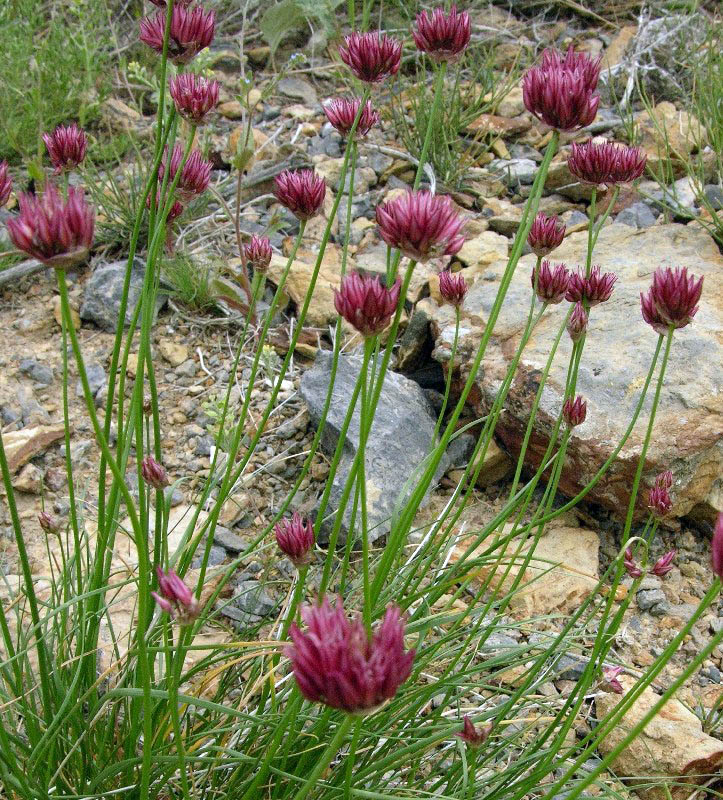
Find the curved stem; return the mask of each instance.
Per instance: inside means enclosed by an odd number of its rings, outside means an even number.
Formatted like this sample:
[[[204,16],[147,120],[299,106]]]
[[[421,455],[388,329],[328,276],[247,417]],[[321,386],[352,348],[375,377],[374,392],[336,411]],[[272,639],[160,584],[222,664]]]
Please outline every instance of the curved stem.
[[[317,762],[306,781],[294,796],[293,800],[303,800],[316,785],[323,772],[325,771],[333,759],[337,754],[351,726],[354,718],[347,714],[337,729],[334,736]]]

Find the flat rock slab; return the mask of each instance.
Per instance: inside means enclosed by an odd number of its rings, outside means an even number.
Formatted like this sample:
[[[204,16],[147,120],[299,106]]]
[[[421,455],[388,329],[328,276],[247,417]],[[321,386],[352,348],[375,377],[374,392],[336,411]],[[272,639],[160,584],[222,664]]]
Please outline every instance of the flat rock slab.
[[[32,458],[41,453],[54,443],[63,438],[65,429],[63,423],[54,425],[42,425],[5,433],[2,438],[9,469],[12,474]]]
[[[633,742],[618,755],[612,763],[612,768],[618,776],[630,778],[630,783],[644,800],[666,800],[669,791],[674,800],[690,797],[695,785],[705,782],[719,770],[723,752],[723,742],[704,733],[699,719],[678,700],[671,699]],[[649,686],[600,745],[600,754],[605,756],[614,749],[660,698]],[[614,709],[622,698],[618,694],[604,693],[596,698],[597,715],[599,719]],[[620,679],[626,694],[636,681],[626,676]],[[649,786],[656,778],[661,782],[659,786]]]
[[[370,541],[375,541],[389,532],[393,511],[400,498],[408,495],[410,489],[407,483],[432,449],[435,420],[433,410],[419,385],[398,373],[387,372],[367,444],[365,460]],[[326,452],[333,454],[361,367],[361,358],[340,356],[332,398],[321,443]],[[302,375],[300,392],[308,406],[312,423],[318,427],[330,380],[332,353],[319,350],[314,366]],[[320,542],[326,543],[332,528],[344,485],[359,446],[360,417],[358,404],[350,424],[339,469],[334,480],[326,519],[321,530]],[[340,537],[341,544],[348,535],[352,502],[345,511]],[[445,455],[440,463],[437,478],[445,472],[449,461]],[[357,514],[355,536],[359,535],[359,514]]]
[[[713,240],[696,225],[667,224],[639,230],[619,224],[603,228],[592,261],[619,276],[611,300],[592,308],[588,332],[576,390],[586,398],[588,407],[586,423],[574,429],[561,482],[561,491],[574,496],[595,474],[623,436],[639,398],[657,341],[657,334],[642,320],[639,294],[649,288],[654,270],[661,266],[686,266],[693,274],[706,276],[699,311],[692,324],[676,332],[644,473],[644,481],[649,487],[657,473],[671,468],[676,480],[671,492],[674,517],[692,512],[708,517],[720,510],[723,478],[723,288],[723,260]],[[478,377],[471,401],[481,415],[489,409],[517,347],[529,308],[531,272],[535,258],[532,254],[520,260]],[[552,344],[569,304],[564,302],[547,310],[526,348],[496,433],[511,454],[518,454],[534,398]],[[652,384],[641,417],[610,470],[587,497],[611,510],[624,513],[642,445],[654,388]],[[463,376],[475,353],[498,288],[506,262],[496,262],[473,284],[464,303],[459,348]],[[536,467],[547,445],[549,433],[562,405],[568,363],[572,345],[565,333],[543,394],[527,457],[528,463]],[[449,308],[441,307],[431,311],[436,359],[448,360],[455,322]],[[585,262],[586,232],[572,233],[554,253],[553,263],[565,262],[572,269]],[[648,491],[639,494],[639,511],[644,511]]]
[[[596,588],[598,581],[598,561],[599,537],[594,531],[567,526],[547,527],[539,539],[510,602],[511,613],[517,618],[525,618],[557,612],[567,614],[578,608]],[[499,596],[503,596],[514,587],[533,539],[513,539],[493,552],[488,562],[474,568],[474,584],[487,583],[491,590],[497,590]],[[452,551],[451,562],[459,561],[475,537],[467,537],[457,543]],[[468,558],[476,559],[490,548],[495,540],[489,536]],[[508,533],[512,526],[506,526],[502,533]]]

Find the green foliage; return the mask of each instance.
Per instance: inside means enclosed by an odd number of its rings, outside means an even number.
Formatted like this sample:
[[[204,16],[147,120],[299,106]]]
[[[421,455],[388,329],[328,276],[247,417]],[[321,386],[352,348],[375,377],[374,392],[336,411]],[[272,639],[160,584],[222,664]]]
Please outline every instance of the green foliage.
[[[337,25],[335,15],[337,8],[342,4],[343,0],[281,0],[281,2],[269,7],[262,16],[259,25],[262,35],[270,47],[272,56],[286,37],[305,29],[307,25],[320,27],[322,33],[327,36],[336,29]]]
[[[187,254],[180,252],[165,261],[162,266],[162,275],[165,281],[169,283],[175,296],[185,305],[198,311],[206,311],[215,305],[216,301],[212,288],[217,270],[215,265],[207,262],[200,263]]]
[[[43,151],[41,134],[61,123],[76,120],[84,126],[97,117],[99,106],[108,87],[108,63],[111,41],[108,13],[105,3],[94,0],[70,0],[66,3],[37,0],[8,0],[0,5],[0,49],[3,54],[0,65],[0,157],[15,161],[41,155]]]
[[[518,75],[516,67],[504,76],[495,70],[495,52],[493,47],[476,46],[469,49],[455,73],[448,73],[441,113],[435,123],[428,160],[437,178],[448,188],[459,188],[463,185],[469,169],[478,165],[491,144],[482,137],[469,134],[466,127],[483,113],[490,111],[511,88]],[[420,156],[433,103],[433,88],[429,82],[428,63],[420,56],[417,61],[415,72],[408,77],[400,77],[398,84],[399,90],[395,94],[386,112],[394,127],[397,138],[416,159]]]

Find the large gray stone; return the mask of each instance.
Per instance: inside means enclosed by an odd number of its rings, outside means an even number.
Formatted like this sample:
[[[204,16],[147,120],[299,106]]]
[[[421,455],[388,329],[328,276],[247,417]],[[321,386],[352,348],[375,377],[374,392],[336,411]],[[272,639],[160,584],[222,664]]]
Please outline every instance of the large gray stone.
[[[126,266],[125,260],[97,265],[86,285],[80,315],[83,320],[94,322],[101,329],[113,332],[116,328],[122,295]],[[125,324],[129,325],[137,302],[141,295],[144,278],[145,266],[140,260],[136,259],[132,269],[125,320]],[[157,297],[154,315],[162,308],[166,301],[166,297],[160,293]]]
[[[611,299],[591,309],[588,334],[578,376],[577,391],[587,399],[587,419],[572,434],[561,484],[563,492],[574,495],[587,484],[620,441],[636,406],[658,337],[643,320],[640,311],[640,292],[648,290],[654,270],[661,266],[687,266],[693,274],[706,276],[698,314],[688,327],[676,331],[644,472],[644,487],[639,496],[639,511],[644,512],[648,487],[657,473],[670,468],[676,479],[671,493],[675,517],[692,512],[709,517],[723,506],[723,308],[723,260],[713,240],[698,225],[661,224],[645,229],[610,224],[601,231],[592,261],[620,276]],[[535,257],[531,255],[520,260],[490,343],[471,399],[480,415],[487,412],[505,375],[526,320],[530,299],[530,275]],[[568,306],[565,302],[547,309],[527,346],[496,431],[509,453],[519,452],[534,396],[552,344]],[[654,386],[651,386],[640,420],[608,472],[587,498],[624,515],[651,407]],[[499,262],[487,268],[494,280],[481,279],[472,285],[464,303],[458,357],[464,374],[476,351],[506,263]],[[569,337],[564,334],[545,389],[527,455],[528,462],[536,466],[547,445],[551,426],[561,409],[571,348]],[[450,310],[442,306],[432,313],[432,331],[436,341],[435,356],[442,361],[448,358],[455,322]],[[553,254],[554,262],[566,262],[571,267],[584,263],[587,233],[583,231],[571,234]]]
[[[398,373],[387,372],[367,444],[365,460],[369,533],[371,542],[389,533],[392,514],[400,496],[407,496],[411,489],[407,484],[415,471],[432,449],[435,417],[428,401],[419,385]],[[333,452],[337,444],[350,399],[361,368],[361,359],[341,355],[321,444],[327,453]],[[332,528],[344,485],[359,446],[360,416],[357,405],[350,424],[339,469],[334,481],[325,521],[322,527],[320,541],[326,543]],[[323,408],[330,379],[332,356],[329,352],[319,351],[314,366],[302,376],[300,391],[309,408],[312,424],[318,425]],[[339,543],[345,541],[351,517],[351,502],[345,512]],[[436,477],[441,476],[448,466],[448,458],[444,456]],[[360,517],[358,513],[354,536],[358,536]]]

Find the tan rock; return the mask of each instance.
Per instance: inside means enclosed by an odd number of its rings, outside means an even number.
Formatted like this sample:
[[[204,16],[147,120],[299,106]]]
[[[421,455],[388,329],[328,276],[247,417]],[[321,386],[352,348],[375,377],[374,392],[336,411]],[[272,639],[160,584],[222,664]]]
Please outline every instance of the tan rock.
[[[40,425],[3,434],[3,445],[11,474],[15,472],[32,458],[43,452],[51,445],[64,436],[64,424]]]
[[[627,25],[622,27],[611,41],[609,46],[605,50],[601,64],[601,71],[605,72],[615,67],[622,62],[623,58],[632,42],[637,32],[637,25]]]
[[[158,349],[162,357],[170,364],[174,367],[178,366],[188,359],[188,348],[185,344],[178,343],[168,339],[162,339],[158,345]]]
[[[706,141],[705,132],[697,118],[685,111],[677,109],[672,103],[666,101],[657,104],[650,112],[645,110],[636,115],[637,130],[640,136],[640,145],[646,152],[650,158],[658,159],[667,155],[676,160],[683,161],[693,152],[699,150]]]
[[[509,248],[509,239],[491,230],[486,230],[466,240],[463,246],[456,256],[461,262],[469,266],[483,267],[507,257]]]
[[[329,243],[326,248],[314,289],[313,299],[310,305],[305,324],[314,327],[322,327],[335,320],[337,315],[333,299],[333,290],[339,287],[341,270],[341,248]],[[300,249],[295,260],[290,269],[284,288],[290,299],[299,307],[304,301],[313,275],[316,258],[316,254],[308,250]],[[277,285],[280,280],[287,263],[287,258],[274,253],[267,274],[268,280]]]
[[[515,86],[505,95],[499,103],[497,108],[497,112],[500,116],[510,118],[516,117],[525,112],[525,107],[523,99],[523,92],[521,86]]]
[[[670,795],[675,800],[690,797],[694,786],[707,782],[710,776],[718,771],[723,754],[723,742],[704,733],[700,719],[676,699],[670,699],[636,739],[614,759],[611,766],[617,775],[630,778],[629,782],[644,800],[666,800]],[[649,686],[600,744],[600,752],[604,756],[611,752],[658,701],[660,697]],[[613,710],[624,696],[605,692],[595,700],[599,719]],[[636,683],[631,677],[624,676],[620,679],[626,694]],[[653,787],[647,785],[657,778],[665,785]]]
[[[576,390],[587,399],[587,419],[571,435],[560,489],[567,495],[576,495],[592,478],[613,451],[629,425],[658,338],[640,315],[640,292],[648,290],[654,270],[661,265],[686,265],[692,274],[706,276],[700,308],[692,324],[676,332],[644,473],[644,487],[639,496],[639,510],[644,513],[646,490],[657,473],[671,468],[675,476],[672,514],[677,517],[691,513],[711,519],[720,501],[723,470],[723,386],[720,365],[723,359],[723,259],[713,240],[695,225],[663,224],[641,230],[615,224],[602,228],[592,260],[618,275],[613,298],[593,308]],[[478,415],[487,413],[514,352],[529,311],[531,270],[536,258],[528,254],[518,264],[477,379],[478,396],[471,398]],[[525,350],[495,435],[513,456],[519,452],[541,371],[545,366],[564,313],[564,305],[547,308]],[[606,475],[594,486],[588,498],[617,513],[628,506],[630,488],[644,438],[647,415],[645,411]],[[474,355],[507,261],[498,261],[485,268],[494,280],[478,280],[471,286],[463,305],[463,326],[458,350],[462,376]],[[553,363],[527,453],[528,464],[537,467],[549,441],[549,430],[562,405],[571,345],[568,337],[563,336],[557,357]],[[431,310],[436,359],[447,360],[454,329],[454,317],[442,308]],[[584,263],[588,235],[583,231],[569,235],[554,253],[554,260],[573,266]]]
[[[474,133],[493,134],[511,137],[526,132],[531,126],[531,121],[525,117],[519,117],[511,119],[505,116],[500,116],[489,114],[482,114],[467,126],[467,132]]]
[[[57,324],[62,327],[62,321],[61,302],[60,297],[56,295],[53,299],[53,315]],[[80,330],[82,322],[79,313],[73,306],[71,300],[70,313],[71,320],[75,330]]]
[[[13,487],[17,490],[33,494],[38,494],[42,492],[42,473],[40,469],[33,464],[28,463],[23,467],[18,475],[12,482]]]
[[[525,570],[519,587],[511,601],[510,607],[515,616],[525,617],[552,612],[567,613],[577,608],[595,589],[598,579],[598,557],[599,539],[597,533],[585,529],[559,526],[546,528],[536,545],[529,564]],[[489,587],[503,594],[511,589],[520,572],[525,555],[529,552],[533,539],[522,541],[516,537],[496,551],[497,555],[482,566],[475,567],[475,579],[482,583],[489,580]],[[474,538],[468,537],[454,547],[452,561],[458,561]],[[490,536],[469,558],[474,558],[490,548],[492,541]],[[509,525],[503,529],[502,535],[510,532],[513,526]],[[511,563],[509,574],[504,575]]]
[[[252,128],[252,138],[253,142],[248,144],[253,151],[253,154],[243,168],[247,169],[257,161],[268,159],[275,159],[278,154],[278,149],[274,143],[264,132],[256,128]],[[245,126],[242,125],[235,128],[231,133],[229,137],[227,150],[224,156],[231,162],[235,156],[240,142],[243,146],[242,135],[245,136]]]

